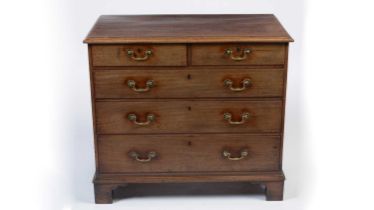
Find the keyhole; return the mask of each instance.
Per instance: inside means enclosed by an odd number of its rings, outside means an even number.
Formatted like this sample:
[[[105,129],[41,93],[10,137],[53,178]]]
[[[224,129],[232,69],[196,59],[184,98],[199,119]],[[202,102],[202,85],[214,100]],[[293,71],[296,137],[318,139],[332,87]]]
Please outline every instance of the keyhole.
[[[192,144],[192,142],[190,141],[188,141],[188,146],[191,146]]]
[[[191,79],[191,75],[189,73],[187,76],[188,81],[189,80]]]
[[[191,111],[191,107],[189,106],[188,105],[188,110]]]

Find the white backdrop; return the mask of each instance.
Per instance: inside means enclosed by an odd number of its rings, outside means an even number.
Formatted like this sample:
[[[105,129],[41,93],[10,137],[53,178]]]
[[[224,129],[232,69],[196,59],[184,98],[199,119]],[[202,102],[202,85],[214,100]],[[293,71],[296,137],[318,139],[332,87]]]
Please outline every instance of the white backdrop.
[[[0,87],[0,127],[1,131],[0,162],[0,209],[53,210],[114,209],[174,209],[274,209],[369,209],[374,207],[370,199],[374,188],[373,149],[374,108],[373,61],[374,14],[372,2],[363,0],[349,1],[298,0],[269,0],[261,1],[235,0],[194,0],[184,1],[162,0],[109,0],[105,1],[91,0],[43,0],[25,1],[16,0],[1,2]],[[92,181],[94,167],[87,50],[82,41],[97,17],[102,14],[210,14],[215,13],[274,13],[297,42],[291,44],[284,154],[284,168],[287,178],[285,189],[285,202],[264,202],[263,197],[235,196],[207,196],[131,198],[122,200],[112,205],[94,205]]]

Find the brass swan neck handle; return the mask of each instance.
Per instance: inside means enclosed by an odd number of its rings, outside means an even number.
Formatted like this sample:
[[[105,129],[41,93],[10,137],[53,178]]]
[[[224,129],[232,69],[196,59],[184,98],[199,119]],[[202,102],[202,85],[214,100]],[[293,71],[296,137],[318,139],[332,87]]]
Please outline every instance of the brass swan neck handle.
[[[232,118],[232,114],[228,112],[224,113],[223,116],[224,120],[228,121],[229,124],[234,125],[240,125],[246,123],[250,118],[250,113],[246,112],[242,113],[241,116],[241,120],[239,121],[233,121]]]
[[[132,60],[137,61],[144,61],[149,59],[149,58],[152,54],[152,50],[145,50],[143,54],[144,54],[143,57],[138,57],[134,51],[135,50],[129,49],[127,50],[127,54]]]
[[[245,49],[237,48],[236,52],[237,51],[241,53],[239,56],[235,56],[234,54],[234,50],[231,49],[231,48],[224,50],[224,54],[230,56],[231,59],[235,61],[242,61],[246,59],[247,59],[247,55],[252,52],[251,51],[250,49]]]
[[[233,87],[234,83],[233,81],[229,79],[225,79],[223,83],[224,83],[224,86],[228,87],[231,91],[236,92],[240,92],[245,90],[249,88],[250,87],[252,82],[251,81],[249,78],[244,78],[241,82],[241,87]]]
[[[147,92],[151,90],[151,88],[155,86],[155,82],[152,80],[147,80],[144,88],[141,88],[137,87],[136,83],[137,83],[136,81],[132,80],[127,80],[127,86],[131,89],[136,92]]]
[[[129,121],[130,121],[137,125],[142,126],[146,126],[150,124],[154,121],[155,121],[156,117],[154,114],[147,114],[146,119],[146,121],[144,122],[140,122],[136,119],[138,119],[138,116],[136,114],[132,113],[129,113],[127,117]]]
[[[138,152],[134,151],[130,151],[128,155],[135,160],[139,162],[140,162],[144,163],[149,162],[153,159],[157,157],[157,153],[153,151],[147,152],[149,153],[145,156],[148,158],[141,158],[141,156]]]
[[[222,155],[228,159],[228,160],[235,161],[241,160],[248,156],[248,154],[249,154],[247,149],[242,149],[240,152],[240,156],[238,157],[232,157],[232,155],[229,151],[225,150],[222,153]]]

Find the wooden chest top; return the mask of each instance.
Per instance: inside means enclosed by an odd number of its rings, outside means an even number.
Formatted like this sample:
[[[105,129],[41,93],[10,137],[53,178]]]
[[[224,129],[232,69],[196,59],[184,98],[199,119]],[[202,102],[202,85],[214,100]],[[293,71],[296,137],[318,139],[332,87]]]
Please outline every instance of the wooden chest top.
[[[219,42],[292,42],[293,40],[273,14],[252,14],[248,15],[140,15],[101,15],[84,41],[86,43],[92,44],[109,43],[196,43]]]

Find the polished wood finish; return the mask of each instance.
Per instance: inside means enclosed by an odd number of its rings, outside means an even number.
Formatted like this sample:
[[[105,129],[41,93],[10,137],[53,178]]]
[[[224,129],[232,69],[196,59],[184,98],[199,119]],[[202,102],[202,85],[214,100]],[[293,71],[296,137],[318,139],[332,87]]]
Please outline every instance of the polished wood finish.
[[[221,69],[203,69],[191,70],[184,69],[158,70],[143,69],[141,70],[106,70],[94,72],[95,86],[95,97],[99,99],[142,98],[213,98],[224,97],[231,98],[254,97],[281,97],[283,93],[283,87],[284,69],[237,69],[233,68]],[[250,86],[245,91],[234,92],[224,85],[224,81],[227,79],[233,80],[234,87],[242,87],[241,81],[246,78],[250,78],[251,82]],[[147,80],[153,80],[155,84],[149,91],[140,93],[135,91],[128,87],[127,80],[132,80],[136,81],[137,86],[141,88],[145,88]]]
[[[285,61],[285,44],[263,44],[265,43],[257,44],[245,44],[239,43],[241,44],[204,44],[192,45],[191,50],[191,61],[192,65],[257,65],[283,65]],[[232,50],[235,57],[239,57],[242,56],[243,50],[247,49],[251,51],[247,54],[247,58],[239,61],[232,59],[230,55],[225,54],[225,51],[229,49]]]
[[[267,182],[265,183],[266,189],[266,200],[271,201],[279,201],[283,200],[283,195],[284,181],[275,181],[277,182],[271,181],[273,182]]]
[[[281,131],[281,118],[282,102],[274,100],[260,101],[250,101],[246,100],[234,101],[224,100],[226,101],[195,101],[173,100],[145,101],[115,101],[114,102],[102,101],[96,102],[96,106],[97,134],[134,134],[157,133],[224,133],[267,132],[272,133]],[[250,112],[250,119],[242,125],[231,125],[222,117],[225,112],[231,113],[235,121],[239,121],[243,112]],[[128,120],[127,116],[132,113],[136,114],[139,118],[139,121],[146,121],[146,114],[152,114],[156,115],[155,121],[146,126],[135,125],[132,121]]]
[[[212,183],[216,186],[221,183],[227,182],[232,183],[250,182],[251,183],[263,183],[265,187],[266,200],[271,201],[283,200],[283,188],[284,176],[282,171],[273,171],[269,172],[263,171],[265,172],[247,172],[243,173],[237,172],[224,173],[210,172],[205,172],[204,174],[198,173],[172,173],[174,174],[166,173],[151,173],[143,174],[145,173],[133,174],[135,173],[127,174],[123,173],[105,174],[107,173],[96,174],[94,181],[95,193],[95,202],[98,204],[109,204],[113,202],[113,191],[120,187],[124,187],[128,184],[135,184],[137,189],[139,183],[143,183],[150,184],[159,183],[163,184],[172,183],[195,184],[196,183],[203,187],[201,183]],[[126,197],[131,196],[132,192],[130,191]],[[156,195],[160,195],[158,191]]]
[[[114,202],[112,197],[114,195],[112,194],[114,189],[115,189],[119,186],[115,184],[94,184],[95,198],[95,203],[100,204],[106,204]]]
[[[122,173],[131,172],[135,173],[160,172],[197,172],[201,171],[212,172],[210,171],[219,172],[224,171],[228,172],[247,171],[270,171],[279,170],[279,147],[280,145],[279,136],[233,135],[224,134],[226,135],[155,135],[148,136],[130,135],[100,135],[98,139],[98,147],[100,159],[99,166],[101,173]],[[149,162],[138,162],[127,154],[132,151],[136,151],[146,156],[148,151],[156,151],[157,157]],[[229,160],[222,155],[224,150],[231,152],[236,157],[240,156],[240,151],[244,149],[248,150],[249,155],[241,160]]]
[[[293,40],[283,28],[275,16],[271,14],[253,14],[249,15],[139,15],[106,15],[100,16],[95,25],[91,30],[84,42],[89,44],[116,43],[201,43],[224,42],[291,42]]]
[[[147,15],[145,16],[101,16],[85,40],[88,45],[89,51],[96,162],[96,174],[94,179],[96,203],[112,203],[114,192],[120,186],[157,183],[185,183],[244,182],[264,185],[266,200],[283,200],[284,176],[282,170],[282,153],[288,53],[288,43],[293,41],[273,15]]]
[[[95,45],[92,47],[93,57],[93,65],[96,66],[185,66],[187,61],[186,60],[186,54],[187,54],[185,45],[174,45],[170,44],[168,45]],[[153,53],[146,59],[144,60],[134,60],[131,56],[127,55],[129,50],[132,50],[137,57],[142,58],[144,57],[147,50],[149,50]]]
[[[282,171],[263,171],[261,172],[208,172],[200,173],[202,172],[164,173],[99,173],[95,175],[94,182],[96,184],[113,184],[118,186],[124,183],[176,183],[211,182],[258,182],[262,183],[275,182],[281,182],[285,180],[284,175]]]

